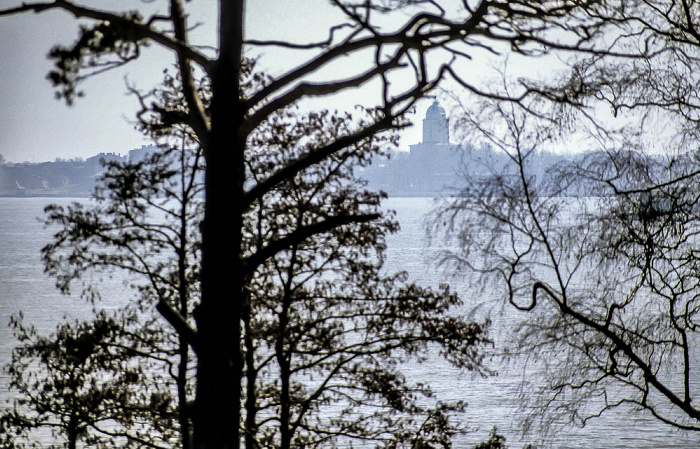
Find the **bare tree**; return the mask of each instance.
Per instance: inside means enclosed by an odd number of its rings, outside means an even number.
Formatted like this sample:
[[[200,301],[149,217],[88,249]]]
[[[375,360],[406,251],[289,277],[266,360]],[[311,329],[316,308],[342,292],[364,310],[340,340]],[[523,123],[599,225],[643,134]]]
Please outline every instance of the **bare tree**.
[[[698,218],[697,153],[651,156],[639,151],[639,143],[624,131],[605,130],[569,109],[534,101],[522,107],[511,102],[488,101],[463,110],[463,127],[483,139],[510,161],[508,173],[497,173],[471,180],[463,197],[445,206],[439,221],[456,236],[461,249],[445,259],[456,270],[477,270],[489,287],[501,291],[509,304],[526,314],[512,343],[515,352],[536,358],[544,375],[536,385],[539,393],[523,406],[531,411],[525,423],[527,427],[540,418],[546,426],[560,420],[582,424],[616,407],[643,411],[671,426],[688,431],[700,430],[700,414],[696,398],[698,262],[697,253]],[[533,178],[532,163],[538,151],[563,145],[585,123],[592,125],[602,149],[578,157],[550,174],[549,184]],[[489,229],[480,234],[473,229]],[[609,149],[620,144],[621,150]]]
[[[626,406],[645,411],[662,422],[681,429],[698,431],[697,388],[694,383],[696,333],[695,312],[696,299],[698,83],[698,7],[695,3],[635,1],[618,5],[608,4],[592,12],[603,22],[615,22],[618,32],[610,35],[620,53],[601,52],[576,61],[553,80],[522,81],[559,106],[526,101],[517,106],[505,101],[481,106],[492,115],[465,114],[465,126],[512,159],[510,176],[496,176],[472,182],[468,198],[452,205],[445,213],[468,223],[460,237],[467,251],[451,259],[459,267],[479,270],[502,287],[511,305],[528,313],[528,321],[520,330],[520,347],[546,355],[549,374],[537,407],[580,423],[613,407]],[[575,150],[596,149],[551,179],[557,181],[546,189],[534,179],[530,164],[533,152],[570,146],[577,141]],[[470,235],[465,231],[476,224],[494,227],[488,237]],[[593,140],[569,139],[576,129],[590,128]],[[567,194],[598,196],[595,201],[571,197]]]

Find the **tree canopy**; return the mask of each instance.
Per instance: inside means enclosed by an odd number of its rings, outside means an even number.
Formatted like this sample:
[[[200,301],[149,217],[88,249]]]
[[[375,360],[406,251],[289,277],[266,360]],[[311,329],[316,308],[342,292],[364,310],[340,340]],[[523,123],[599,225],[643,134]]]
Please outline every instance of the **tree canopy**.
[[[248,207],[243,220],[243,263],[250,269],[245,284],[242,335],[244,421],[240,423],[245,447],[339,446],[361,440],[389,447],[446,446],[467,428],[458,418],[464,402],[434,397],[427,382],[404,377],[399,366],[408,360],[420,361],[428,351],[437,348],[454,365],[484,374],[481,348],[488,340],[484,324],[469,322],[454,313],[459,299],[445,287],[433,291],[408,283],[405,274],[381,275],[385,235],[399,227],[391,218],[383,218],[379,207],[383,194],[368,191],[353,174],[396,136],[379,134],[340,151],[284,181]],[[142,162],[109,163],[92,205],[49,206],[47,224],[59,225],[53,241],[42,250],[46,268],[64,292],[79,284],[82,276],[95,270],[122,271],[136,277],[137,301],[130,307],[109,316],[99,312],[93,322],[60,325],[57,335],[43,338],[19,321],[15,324],[21,343],[9,370],[19,396],[12,411],[2,417],[7,447],[28,447],[37,429],[52,428],[57,440],[76,448],[80,443],[110,446],[190,447],[192,389],[197,385],[189,362],[197,357],[200,343],[192,330],[201,296],[200,275],[203,168],[202,152],[186,128],[165,126],[144,116],[143,129],[162,140],[164,147]],[[274,168],[306,155],[314,146],[334,139],[376,114],[368,110],[362,120],[326,112],[303,114],[291,108],[255,130],[246,153],[247,184],[257,182]],[[160,96],[178,92],[177,80],[167,79]],[[177,325],[170,328],[152,312]]]
[[[140,56],[144,45],[156,45],[172,52],[176,75],[165,80],[178,86],[175,92],[150,98],[149,92],[136,92],[143,104],[142,123],[157,136],[163,129],[182,128],[199,147],[205,161],[203,215],[201,226],[200,300],[196,305],[191,322],[160,299],[158,310],[196,355],[196,392],[191,411],[194,448],[232,448],[240,445],[239,426],[242,406],[241,383],[234,381],[253,374],[246,369],[246,317],[252,313],[250,283],[266,268],[288,286],[279,309],[281,324],[291,312],[293,276],[283,274],[285,265],[290,269],[298,266],[297,256],[305,263],[319,264],[325,254],[312,254],[310,248],[325,240],[331,249],[336,239],[355,238],[343,230],[356,227],[369,233],[354,245],[373,247],[378,234],[366,227],[377,217],[375,195],[343,196],[345,185],[334,186],[336,198],[328,207],[318,205],[312,180],[322,181],[344,158],[361,162],[379,132],[405,127],[404,115],[417,100],[448,78],[477,95],[519,102],[533,93],[575,103],[580,93],[575,85],[560,92],[531,83],[520,83],[518,92],[506,97],[470,77],[469,63],[475,54],[515,53],[527,56],[573,51],[592,56],[626,54],[621,46],[636,35],[622,31],[611,41],[601,33],[618,22],[617,11],[626,11],[625,3],[484,0],[473,3],[458,1],[448,5],[428,0],[356,1],[331,0],[343,18],[339,23],[325,24],[329,38],[321,42],[247,41],[244,29],[245,8],[257,7],[241,0],[222,0],[208,7],[219,7],[218,40],[209,51],[191,43],[187,9],[194,6],[178,0],[163,1],[163,12],[146,16],[138,11],[109,11],[64,0],[25,2],[0,10],[0,17],[32,12],[65,11],[85,23],[73,45],[55,47],[50,54],[56,66],[49,76],[59,95],[68,102],[78,101],[80,81],[114,67],[126,66]],[[314,124],[313,139],[298,135],[305,127],[289,123],[289,109],[301,100],[334,95],[361,86],[374,95],[366,101],[375,107],[346,124],[318,111],[304,118]],[[307,57],[278,77],[247,75],[244,53],[270,47],[309,51]],[[356,55],[364,62],[352,66],[344,77],[324,79],[324,68]],[[286,355],[275,345],[280,372],[293,369]],[[271,200],[287,194],[299,202],[282,204],[266,210]],[[249,214],[256,209],[274,214],[269,224]],[[262,143],[278,151],[263,157],[253,156]],[[291,399],[291,384],[282,386],[281,398]],[[284,147],[282,138],[300,138],[296,146]],[[279,420],[290,425],[299,416],[291,413]],[[331,335],[340,330],[332,320],[327,322]],[[371,283],[375,279],[353,276],[352,280]],[[464,347],[455,341],[446,354]],[[373,330],[370,317],[362,324]],[[293,348],[287,340],[280,348]],[[306,189],[301,196],[298,183]],[[460,331],[460,326],[443,330]],[[248,229],[255,222],[259,229]],[[279,441],[290,441],[288,434]]]

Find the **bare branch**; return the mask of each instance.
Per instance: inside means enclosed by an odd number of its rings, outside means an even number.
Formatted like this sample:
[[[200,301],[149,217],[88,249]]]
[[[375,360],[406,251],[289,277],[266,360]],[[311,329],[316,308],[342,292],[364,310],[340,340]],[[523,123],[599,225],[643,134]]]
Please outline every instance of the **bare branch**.
[[[247,273],[251,273],[261,264],[266,260],[278,253],[293,246],[298,244],[311,237],[325,233],[342,226],[350,224],[356,224],[369,222],[377,219],[382,215],[375,213],[371,214],[344,216],[343,215],[325,218],[324,220],[305,226],[298,227],[292,232],[277,240],[271,241],[264,247],[258,250],[253,254],[247,257],[243,258],[243,266]]]
[[[356,77],[331,83],[301,83],[288,93],[277,98],[266,104],[247,119],[244,126],[241,131],[244,136],[248,134],[274,112],[283,108],[293,103],[301,98],[307,97],[324,96],[334,94],[349,88],[361,86],[364,83],[373,79],[379,74],[384,73],[400,65],[399,61],[401,57],[400,53],[386,63],[378,64],[373,68],[362,74]]]
[[[210,126],[203,102],[198,92],[190,64],[190,57],[189,52],[184,51],[185,48],[189,48],[187,37],[186,17],[181,0],[170,0],[171,18],[174,27],[175,37],[182,45],[178,46],[177,52],[178,62],[177,66],[179,70],[182,81],[182,89],[188,108],[189,124],[197,135],[203,146],[206,147]]]
[[[245,45],[265,47],[266,46],[272,46],[293,49],[302,49],[300,50],[325,48],[329,47],[334,41],[336,32],[342,29],[350,27],[354,29],[355,25],[351,23],[344,23],[342,24],[336,25],[329,28],[329,36],[325,41],[303,44],[296,44],[288,41],[266,40],[262,41],[252,39],[243,41]]]
[[[156,305],[156,309],[161,315],[175,330],[179,335],[183,336],[196,353],[199,348],[197,332],[191,327],[187,321],[178,311],[173,308],[164,300],[160,299]]]

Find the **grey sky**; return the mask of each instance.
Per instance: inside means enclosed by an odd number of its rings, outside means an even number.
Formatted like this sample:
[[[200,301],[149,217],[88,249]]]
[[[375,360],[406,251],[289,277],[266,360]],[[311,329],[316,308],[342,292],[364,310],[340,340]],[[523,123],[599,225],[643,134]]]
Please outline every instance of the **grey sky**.
[[[144,143],[143,139],[126,120],[135,108],[135,102],[125,96],[124,73],[110,73],[90,81],[84,85],[87,95],[71,108],[54,98],[54,91],[46,77],[51,65],[46,56],[51,47],[60,42],[68,45],[77,37],[77,23],[66,14],[52,12],[38,15],[26,15],[0,19],[0,69],[2,76],[0,94],[3,100],[0,106],[0,154],[10,161],[43,161],[63,157],[91,156],[98,152],[125,152]]]
[[[0,89],[0,153],[11,162],[29,161],[40,162],[57,158],[88,157],[99,152],[116,152],[121,154],[150,142],[134,129],[131,123],[137,106],[135,98],[126,95],[125,78],[144,90],[160,80],[163,69],[173,65],[170,55],[160,50],[147,50],[145,56],[124,70],[114,71],[89,80],[81,87],[87,95],[70,107],[54,98],[54,91],[45,77],[52,66],[45,56],[56,43],[69,44],[76,38],[78,23],[70,16],[60,11],[36,15],[30,14],[0,19],[0,68],[2,80]],[[329,25],[337,22],[336,13],[325,0],[252,0],[248,2],[246,35],[250,38],[290,39],[300,42],[324,39]],[[187,5],[193,15],[189,23],[207,23],[195,31],[196,43],[211,44],[215,36],[216,9],[212,0],[194,0]],[[306,56],[298,54],[284,54],[266,48],[262,53],[262,65],[270,74],[277,75]],[[160,0],[145,2],[137,0],[82,0],[86,3],[107,9],[115,8],[128,9],[128,4],[142,8],[167,10],[167,2]],[[318,105],[332,108],[344,108],[361,101],[356,90],[342,99],[324,100]],[[405,131],[402,147],[420,140],[420,128]],[[346,65],[332,68],[339,76],[354,63],[347,60]],[[418,121],[431,102],[425,100],[419,107]],[[20,1],[4,2],[3,8]]]

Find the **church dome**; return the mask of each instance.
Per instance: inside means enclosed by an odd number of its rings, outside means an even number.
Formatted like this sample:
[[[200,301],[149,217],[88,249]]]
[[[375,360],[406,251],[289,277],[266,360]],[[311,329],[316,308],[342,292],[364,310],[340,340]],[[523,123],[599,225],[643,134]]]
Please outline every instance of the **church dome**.
[[[446,115],[444,108],[440,106],[439,102],[436,99],[431,106],[427,110],[426,115],[426,119],[444,119]]]

